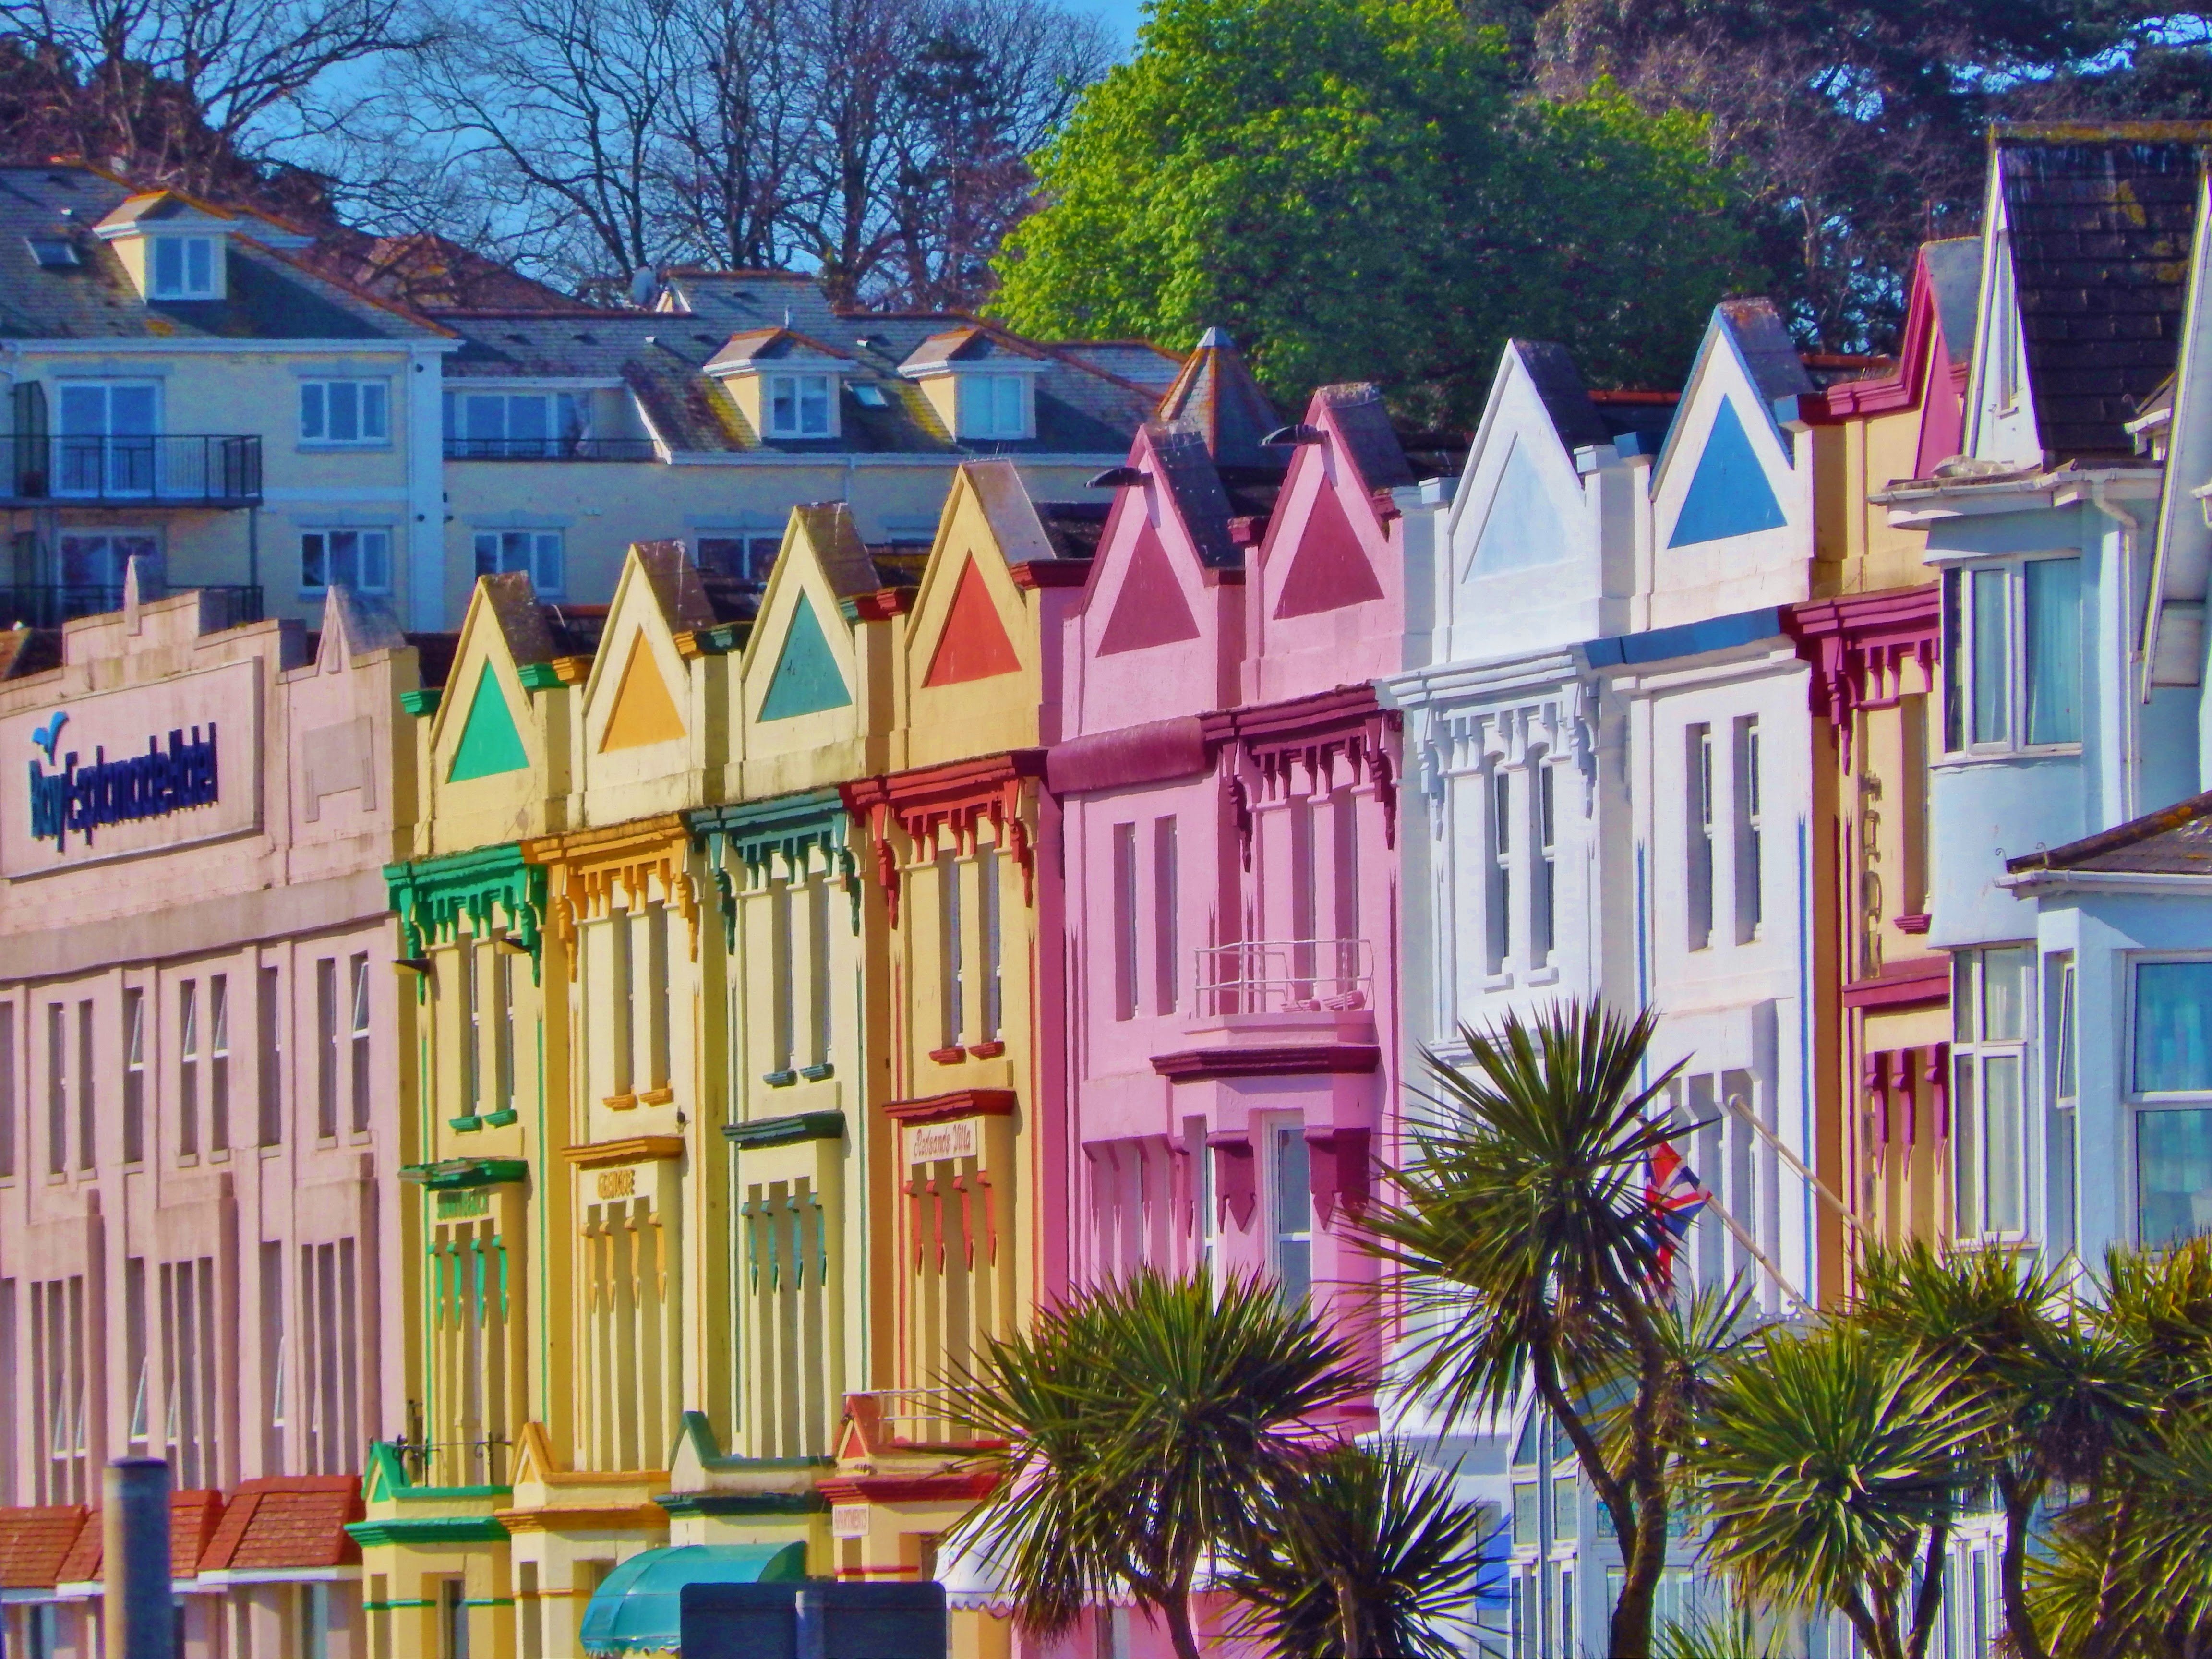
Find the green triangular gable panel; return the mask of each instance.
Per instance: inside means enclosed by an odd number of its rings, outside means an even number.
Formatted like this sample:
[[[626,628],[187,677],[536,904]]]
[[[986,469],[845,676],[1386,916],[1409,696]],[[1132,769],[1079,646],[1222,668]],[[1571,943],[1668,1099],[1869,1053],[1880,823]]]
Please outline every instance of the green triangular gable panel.
[[[530,763],[518,730],[489,662],[483,665],[448,777],[449,781],[461,781],[524,769]]]
[[[850,695],[808,596],[800,594],[759,713],[761,720],[774,720],[843,707],[851,702]]]
[[[1712,426],[1668,544],[1672,549],[1783,526],[1787,520],[1737,416],[1733,400],[1724,399]]]

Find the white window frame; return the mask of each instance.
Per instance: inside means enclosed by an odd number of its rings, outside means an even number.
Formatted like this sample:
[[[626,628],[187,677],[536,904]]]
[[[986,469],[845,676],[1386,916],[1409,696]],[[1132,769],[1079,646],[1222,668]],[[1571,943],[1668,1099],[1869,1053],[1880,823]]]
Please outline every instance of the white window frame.
[[[534,590],[540,597],[561,597],[565,592],[565,533],[558,529],[486,528],[471,532],[476,575],[520,569],[528,573]]]
[[[387,526],[304,526],[300,532],[301,556],[300,592],[302,597],[320,597],[332,586],[344,586],[362,593],[386,594],[392,592],[392,531]],[[363,555],[372,537],[381,541],[380,571],[374,581],[362,577]],[[352,580],[334,573],[332,566],[338,556],[338,541],[341,538],[351,539]],[[315,579],[310,563],[311,556],[320,562],[320,580]]]
[[[763,423],[768,438],[797,440],[835,438],[839,435],[836,375],[825,371],[789,371],[769,374],[763,376],[762,399]],[[819,429],[808,429],[809,387],[819,388],[822,424]],[[788,388],[788,416],[779,411],[779,404]]]
[[[222,291],[217,237],[203,234],[149,236],[146,251],[147,292],[155,300],[203,300],[220,297]],[[178,265],[174,283],[163,281],[162,264],[173,249]],[[204,268],[196,274],[193,270],[195,251],[204,256]]]
[[[2146,967],[2197,965],[2212,962],[2204,952],[2132,952],[2124,958],[2124,1046],[2119,1060],[2122,1068],[2122,1097],[2127,1103],[2129,1145],[2127,1204],[2130,1213],[2130,1236],[2140,1245],[2159,1249],[2164,1242],[2146,1240],[2142,1229],[2142,1124],[2146,1118],[2175,1111],[2212,1111],[2212,1090],[2146,1090],[2138,1085],[2136,1058],[2140,1012],[2140,973]]]
[[[1314,1288],[1317,1225],[1314,1210],[1310,1176],[1311,1146],[1304,1140],[1305,1121],[1301,1115],[1269,1115],[1259,1120],[1265,1140],[1257,1152],[1264,1161],[1262,1175],[1267,1265],[1270,1275],[1279,1287],[1285,1285],[1285,1244],[1302,1243],[1305,1255],[1304,1272],[1305,1297],[1310,1298]],[[1293,1194],[1285,1188],[1278,1147],[1285,1138],[1295,1138],[1303,1152],[1309,1176],[1304,1189]],[[1304,1227],[1290,1225],[1293,1202],[1303,1214]]]
[[[373,449],[391,447],[391,401],[389,380],[380,378],[331,378],[300,380],[299,440],[301,447],[310,449]],[[353,405],[354,436],[335,434],[338,403],[349,398]]]
[[[1947,567],[1942,573],[1940,623],[1943,659],[1941,744],[1947,763],[2021,756],[2072,755],[2081,753],[2083,741],[2077,730],[2088,721],[2090,652],[2081,647],[2079,623],[2087,593],[2088,562],[2081,550],[2063,549]],[[2069,739],[2032,744],[2026,738],[2029,705],[2027,586],[2026,570],[2030,565],[2071,560],[2077,565],[2076,641],[2077,736]],[[1973,616],[1976,582],[1994,576],[2002,580],[2004,601],[2004,732],[1999,738],[1977,738],[1974,677],[1979,669],[1979,646]]]
[[[2040,994],[2040,960],[2033,941],[2016,941],[1960,950],[1954,954],[1950,1096],[1953,1233],[1961,1244],[2014,1245],[2029,1239],[2032,1230],[2033,1155],[2030,1127],[2033,1121],[2036,1090],[2033,1055]],[[2015,1161],[2012,1178],[2016,1226],[1993,1223],[1989,1161],[1990,1077],[2008,1065],[2015,1081],[2013,1133]],[[2026,960],[2027,977],[2021,990],[2017,1036],[1993,1037],[1986,1034],[1983,1004],[1990,956],[2017,952]],[[1972,1158],[1972,1197],[1962,1184]]]
[[[1018,441],[1030,437],[1034,431],[1032,377],[1025,374],[977,370],[956,375],[957,436],[960,439]],[[1006,394],[1012,393],[1011,406]]]
[[[448,383],[443,389],[441,401],[442,441],[451,459],[561,459],[573,453],[575,446],[590,441],[593,435],[593,396],[587,391],[511,390],[496,383]],[[467,433],[469,400],[491,398],[501,401],[501,433],[495,436],[479,436]],[[532,403],[542,406],[544,432],[537,436],[514,436],[512,415],[515,404]],[[471,442],[495,446],[489,452],[471,456],[467,447]]]

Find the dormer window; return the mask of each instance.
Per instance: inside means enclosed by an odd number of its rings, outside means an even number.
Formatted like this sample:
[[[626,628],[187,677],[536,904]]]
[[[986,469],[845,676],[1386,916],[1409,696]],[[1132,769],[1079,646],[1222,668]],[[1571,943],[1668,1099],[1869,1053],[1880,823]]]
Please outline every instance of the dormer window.
[[[171,236],[152,238],[150,298],[171,300],[209,299],[216,296],[216,244],[212,236]]]
[[[831,376],[821,374],[778,374],[767,376],[768,435],[778,438],[826,437],[831,435]]]
[[[969,373],[957,376],[958,414],[958,438],[1018,440],[1030,435],[1029,377],[1023,374]]]

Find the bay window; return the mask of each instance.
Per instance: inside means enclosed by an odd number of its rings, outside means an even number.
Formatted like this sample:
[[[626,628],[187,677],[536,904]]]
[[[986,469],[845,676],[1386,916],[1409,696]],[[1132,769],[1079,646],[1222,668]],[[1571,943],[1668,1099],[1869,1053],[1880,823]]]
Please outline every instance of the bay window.
[[[1953,1132],[1952,1155],[1955,1235],[1962,1240],[2018,1238],[2026,1233],[2026,1102],[2027,1018],[2035,961],[2033,947],[2023,945],[1959,951],[1954,957]]]
[[[2002,752],[2079,744],[2081,726],[2081,559],[2053,557],[1946,571],[1943,580],[1943,642],[1946,666],[1945,748],[1953,754]]]
[[[2136,964],[2131,1088],[2139,1103],[2135,1115],[2139,1243],[2155,1249],[2212,1229],[2212,961],[2142,962]]]
[[[1269,1212],[1272,1224],[1271,1261],[1283,1299],[1292,1307],[1307,1300],[1311,1289],[1311,1260],[1314,1218],[1310,1177],[1310,1158],[1302,1119],[1276,1121],[1269,1131]]]

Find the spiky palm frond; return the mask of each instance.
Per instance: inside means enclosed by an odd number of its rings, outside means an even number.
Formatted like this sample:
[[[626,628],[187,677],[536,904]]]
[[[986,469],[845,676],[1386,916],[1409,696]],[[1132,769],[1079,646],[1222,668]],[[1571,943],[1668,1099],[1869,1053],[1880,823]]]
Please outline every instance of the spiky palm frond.
[[[1038,1316],[1029,1334],[988,1342],[980,1370],[957,1389],[960,1416],[983,1436],[1006,1444],[976,1462],[1000,1477],[994,1496],[959,1528],[1004,1562],[1022,1623],[1042,1634],[1066,1630],[1082,1607],[1123,1584],[1155,1607],[1184,1595],[1204,1552],[1247,1536],[1274,1485],[1316,1443],[1316,1422],[1371,1389],[1350,1346],[1257,1279],[1177,1279],[1147,1268]]]
[[[1568,1004],[1528,1020],[1512,1017],[1491,1030],[1462,1030],[1471,1061],[1464,1067],[1430,1054],[1437,1121],[1410,1131],[1413,1156],[1392,1176],[1397,1196],[1367,1206],[1362,1224],[1368,1248],[1398,1268],[1415,1367],[1408,1384],[1451,1414],[1503,1409],[1516,1398],[1539,1351],[1554,1358],[1565,1380],[1587,1383],[1613,1367],[1624,1344],[1622,1324],[1659,1304],[1660,1248],[1646,1188],[1646,1156],[1671,1133],[1654,1111],[1678,1066],[1647,1085],[1638,1082],[1656,1025],[1650,1012],[1625,1020],[1598,1005]]]
[[[1503,1555],[1480,1509],[1455,1497],[1450,1473],[1425,1465],[1401,1443],[1376,1449],[1343,1443],[1316,1455],[1273,1493],[1259,1530],[1238,1556],[1230,1587],[1250,1606],[1239,1632],[1265,1640],[1283,1659],[1449,1659],[1459,1651],[1446,1626],[1468,1612],[1478,1595],[1485,1562]]]
[[[1726,1614],[1706,1614],[1686,1620],[1662,1622],[1655,1634],[1654,1659],[1790,1659],[1788,1646],[1776,1635],[1762,1638],[1750,1612],[1735,1608]]]
[[[1806,1333],[1774,1331],[1714,1389],[1694,1463],[1711,1528],[1706,1552],[1750,1599],[1793,1610],[1838,1609],[1881,1599],[1869,1591],[1900,1589],[1930,1528],[1948,1521],[1975,1474],[1966,1450],[1987,1425],[1988,1409],[1960,1397],[1946,1376],[1920,1356],[1845,1326],[1830,1325]]]

